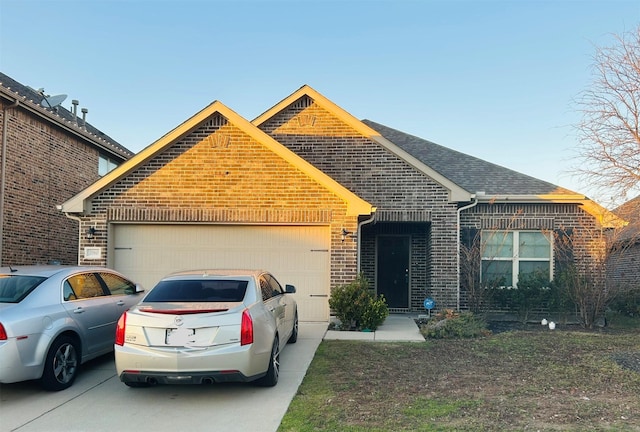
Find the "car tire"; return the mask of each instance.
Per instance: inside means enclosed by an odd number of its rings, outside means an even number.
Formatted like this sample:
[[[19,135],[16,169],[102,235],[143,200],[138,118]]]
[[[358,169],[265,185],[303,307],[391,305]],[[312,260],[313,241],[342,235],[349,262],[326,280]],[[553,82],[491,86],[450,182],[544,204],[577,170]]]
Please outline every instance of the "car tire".
[[[263,387],[272,387],[276,385],[278,381],[279,377],[280,362],[279,341],[278,337],[276,337],[273,344],[271,352],[269,366],[266,375],[256,381],[256,384]]]
[[[297,311],[296,310],[293,326],[292,332],[287,342],[287,343],[292,344],[297,342],[299,324]]]
[[[71,337],[67,336],[61,336],[54,341],[49,350],[45,360],[43,374],[41,378],[41,384],[46,390],[55,391],[63,390],[70,387],[75,381],[80,363],[79,356],[79,349],[77,341]]]

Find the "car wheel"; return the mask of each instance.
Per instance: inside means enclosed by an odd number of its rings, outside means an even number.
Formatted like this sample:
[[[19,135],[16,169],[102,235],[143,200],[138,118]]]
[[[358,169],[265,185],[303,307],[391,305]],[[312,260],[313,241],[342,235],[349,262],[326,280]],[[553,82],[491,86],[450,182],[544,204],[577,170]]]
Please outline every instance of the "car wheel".
[[[297,342],[298,332],[299,323],[298,322],[298,315],[296,310],[293,326],[292,332],[287,342],[288,343],[292,344]]]
[[[46,356],[43,373],[41,380],[42,385],[46,390],[57,391],[64,390],[72,385],[77,375],[79,364],[79,351],[77,342],[73,338],[66,336],[62,336],[55,340]]]
[[[256,381],[259,386],[268,387],[272,387],[276,385],[278,381],[279,375],[280,360],[279,359],[279,341],[277,336],[274,341],[271,354],[270,359],[269,367],[265,376]]]

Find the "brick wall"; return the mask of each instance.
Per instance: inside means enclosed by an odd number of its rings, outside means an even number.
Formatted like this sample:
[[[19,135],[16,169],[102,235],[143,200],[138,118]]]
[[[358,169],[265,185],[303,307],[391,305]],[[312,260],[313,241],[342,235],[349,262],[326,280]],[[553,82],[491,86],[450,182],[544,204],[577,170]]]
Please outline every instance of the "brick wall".
[[[45,264],[53,262],[64,264],[78,264],[78,223],[65,217],[56,207],[98,179],[98,152],[73,136],[19,107],[5,111],[0,111],[0,126],[5,112],[8,117],[7,138],[7,153],[4,228],[2,259],[3,265]]]
[[[171,146],[97,196],[93,201],[92,216],[83,218],[83,229],[96,223],[100,232],[93,240],[82,239],[82,246],[99,246],[107,250],[107,235],[108,223],[118,221],[141,222],[262,224],[295,223],[329,223],[331,227],[331,285],[346,283],[351,280],[356,268],[356,245],[351,242],[342,242],[341,228],[355,229],[358,223],[355,216],[345,217],[346,205],[342,200],[274,153],[217,114],[205,122],[196,130]],[[108,259],[105,255],[102,264],[107,264]],[[82,259],[86,263],[98,263]]]
[[[456,307],[457,278],[455,253],[456,231],[456,205],[449,202],[448,191],[440,185],[380,145],[363,136],[316,104],[309,97],[304,97],[259,127],[267,133],[359,196],[376,206],[379,212],[389,210],[419,211],[430,208],[431,220],[428,239],[421,240],[430,242],[429,247],[414,245],[413,252],[428,249],[424,257],[426,275],[416,276],[415,286],[412,286],[411,308],[421,309],[425,291],[435,298],[438,304],[444,307]],[[367,269],[369,280],[374,280],[371,261],[375,255],[374,242],[362,237],[362,268]]]
[[[461,229],[472,228],[477,230],[490,229],[513,230],[538,230],[551,233],[557,236],[559,232],[570,233],[572,246],[571,261],[579,269],[586,269],[592,267],[598,251],[602,251],[596,235],[599,231],[593,217],[580,208],[578,204],[529,204],[507,203],[494,203],[492,204],[480,204],[463,212],[461,216]],[[561,254],[559,250],[560,245],[558,240],[554,240],[555,251],[554,256],[556,266]],[[466,288],[463,283],[461,287],[463,298],[466,298],[465,292]]]
[[[631,289],[640,290],[640,243],[636,241],[635,242],[618,244],[609,257],[608,267],[609,281],[614,286],[624,289]]]

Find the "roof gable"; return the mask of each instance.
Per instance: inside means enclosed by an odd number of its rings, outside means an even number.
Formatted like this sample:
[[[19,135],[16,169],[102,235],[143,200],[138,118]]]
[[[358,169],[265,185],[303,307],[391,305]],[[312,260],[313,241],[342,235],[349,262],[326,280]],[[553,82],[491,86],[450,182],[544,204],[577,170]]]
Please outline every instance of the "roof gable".
[[[307,85],[304,85],[296,91],[253,120],[253,124],[259,127],[266,122],[305,96],[311,98],[318,105],[357,132],[375,142],[434,180],[450,191],[450,201],[468,202],[471,198],[473,191],[462,187],[433,169],[388,139],[364,122],[359,120]]]
[[[346,202],[348,215],[368,215],[374,210],[371,205],[348,190],[306,161],[276,141],[219,101],[214,102],[184,122],[144,149],[129,160],[63,204],[60,208],[65,213],[89,213],[91,199],[112,185],[149,161],[181,139],[198,128],[202,124],[217,113],[253,139],[302,172],[310,178]]]

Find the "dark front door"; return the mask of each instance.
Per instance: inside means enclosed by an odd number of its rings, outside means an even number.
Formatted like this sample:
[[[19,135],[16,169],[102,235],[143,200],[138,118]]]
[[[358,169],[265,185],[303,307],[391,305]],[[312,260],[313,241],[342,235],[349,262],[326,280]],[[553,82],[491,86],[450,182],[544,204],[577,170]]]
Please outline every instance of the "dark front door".
[[[410,236],[377,236],[378,247],[377,252],[377,293],[385,296],[389,308],[409,308],[409,276],[410,254]]]

